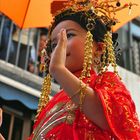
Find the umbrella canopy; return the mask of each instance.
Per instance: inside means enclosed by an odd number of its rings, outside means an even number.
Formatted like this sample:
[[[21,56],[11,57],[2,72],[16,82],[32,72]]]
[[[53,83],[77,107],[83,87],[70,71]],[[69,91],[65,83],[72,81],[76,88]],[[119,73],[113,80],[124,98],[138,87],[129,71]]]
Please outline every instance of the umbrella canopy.
[[[128,22],[139,16],[140,16],[140,0],[120,0],[121,4],[124,5],[126,3],[133,3],[138,5],[133,5],[131,9],[127,8],[123,9],[124,10],[119,11],[116,13],[116,17],[119,21],[119,23],[117,23],[113,28],[114,33],[116,31]]]
[[[0,0],[0,11],[6,15],[12,20],[21,28],[39,27],[45,27],[49,25],[51,20],[52,20],[52,16],[50,10],[51,10],[50,6],[51,0],[15,0]]]
[[[68,0],[20,0],[15,2],[15,0],[9,0],[11,1],[4,0],[0,0],[1,5],[0,10],[0,11],[6,15],[16,23],[20,28],[39,27],[46,27],[51,24],[52,19],[52,15],[50,14],[56,12],[56,10],[61,9],[63,5],[62,3]],[[114,26],[113,31],[115,31],[117,30],[129,21],[140,15],[140,0],[120,0],[120,1],[122,5],[127,2],[127,3],[131,3],[130,2],[138,4],[138,6],[133,5],[131,13],[129,16],[129,8],[124,9],[116,13],[116,17],[119,21],[119,23]]]
[[[132,3],[135,4],[131,7],[131,11],[128,7],[121,10],[117,12],[116,13],[115,17],[116,17],[117,20],[118,18],[118,23],[114,26],[112,30],[113,30],[114,33],[116,31],[128,22],[137,17],[140,16],[140,0],[120,0],[121,6],[125,5],[126,4]],[[68,1],[66,0],[54,0],[51,4],[51,12],[52,14],[56,12],[58,10],[62,8],[64,2]],[[112,3],[115,5],[116,5],[116,2]],[[99,1],[103,1],[105,0],[101,0]]]

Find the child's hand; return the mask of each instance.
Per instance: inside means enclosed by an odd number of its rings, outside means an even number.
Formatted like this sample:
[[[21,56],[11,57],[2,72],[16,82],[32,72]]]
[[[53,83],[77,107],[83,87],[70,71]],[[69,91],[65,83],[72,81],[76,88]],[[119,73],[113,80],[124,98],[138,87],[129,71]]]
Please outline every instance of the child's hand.
[[[6,140],[4,138],[1,134],[0,132],[0,140]]]
[[[2,109],[0,107],[0,128],[2,124]]]
[[[51,55],[50,65],[49,70],[52,75],[53,75],[54,72],[55,74],[55,70],[56,72],[58,68],[59,68],[65,67],[66,56],[67,40],[66,31],[65,29],[61,29],[60,33],[58,35],[58,39],[59,37],[58,43],[56,47]]]
[[[2,124],[2,109],[0,107],[0,128]],[[3,136],[2,136],[0,132],[0,140],[5,140]]]

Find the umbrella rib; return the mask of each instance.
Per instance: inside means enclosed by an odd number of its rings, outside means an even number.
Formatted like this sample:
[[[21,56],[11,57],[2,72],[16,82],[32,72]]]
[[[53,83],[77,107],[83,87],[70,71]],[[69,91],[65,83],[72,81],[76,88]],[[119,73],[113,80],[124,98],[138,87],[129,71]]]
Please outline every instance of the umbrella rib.
[[[31,0],[29,0],[27,6],[24,16],[23,21],[21,27],[22,28],[23,28],[26,17],[29,7],[30,3]]]

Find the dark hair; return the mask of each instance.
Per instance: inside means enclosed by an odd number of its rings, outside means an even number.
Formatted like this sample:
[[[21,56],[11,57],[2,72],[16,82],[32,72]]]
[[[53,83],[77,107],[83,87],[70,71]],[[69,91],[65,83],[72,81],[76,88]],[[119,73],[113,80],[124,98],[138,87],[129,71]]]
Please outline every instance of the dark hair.
[[[65,20],[71,20],[77,22],[80,26],[86,30],[87,30],[88,18],[85,12],[84,11],[80,12],[76,12],[76,13],[74,12],[70,9],[69,9],[65,11],[55,17],[54,22],[52,26],[51,31],[61,22]],[[105,33],[106,35],[107,29],[106,27],[99,18],[96,18],[92,21],[95,22],[93,30],[91,30],[92,36],[93,34],[93,39],[97,42],[102,42],[104,38]]]
[[[48,29],[46,28],[39,28],[40,30],[40,36],[45,35],[47,36],[48,32]]]
[[[89,24],[88,19],[89,19],[87,14],[93,14],[93,20],[90,21],[93,22],[94,28],[91,30],[89,31],[91,32],[93,36],[93,40],[95,40],[97,42],[102,42],[104,41],[104,37],[108,30],[109,32],[110,30],[111,29],[109,25],[105,25],[93,12],[91,13],[90,9],[88,12],[90,13],[83,12],[85,11],[75,12],[70,9],[67,10],[61,13],[56,16],[55,15],[54,22],[53,21],[52,26],[49,31],[49,35],[51,35],[52,32],[55,27],[61,22],[66,20],[70,20],[74,21],[79,24],[82,28],[88,31],[87,26],[88,22]],[[117,40],[118,36],[119,35],[115,33],[112,33],[112,38],[114,49],[115,50],[117,48],[118,44]],[[51,40],[49,40],[47,46],[46,50],[49,56],[50,56],[50,55],[52,51],[51,44]],[[101,57],[101,62],[102,60],[102,55]],[[49,68],[49,63],[47,63],[48,65]],[[95,19],[94,17],[95,15]],[[116,55],[116,52],[115,53]]]
[[[80,25],[83,29],[87,30],[88,19],[88,15],[86,14],[93,14],[93,19],[92,21],[94,25],[94,28],[91,30],[89,31],[91,32],[93,36],[93,40],[95,40],[97,42],[103,42],[104,38],[104,35],[108,32],[106,31],[110,31],[110,28],[101,21],[101,19],[97,18],[99,17],[94,18],[95,14],[89,10],[88,12],[83,11],[77,12],[75,12],[70,9],[67,10],[61,13],[56,16],[55,15],[54,21],[51,28],[49,32],[49,34],[51,34],[54,28],[61,22],[66,20],[70,20],[74,21]],[[115,49],[118,45],[117,41],[118,35],[113,33],[112,36],[113,44],[115,47]],[[49,55],[52,51],[51,46],[50,47],[51,42],[49,40],[47,47],[48,45],[47,50],[47,51]]]

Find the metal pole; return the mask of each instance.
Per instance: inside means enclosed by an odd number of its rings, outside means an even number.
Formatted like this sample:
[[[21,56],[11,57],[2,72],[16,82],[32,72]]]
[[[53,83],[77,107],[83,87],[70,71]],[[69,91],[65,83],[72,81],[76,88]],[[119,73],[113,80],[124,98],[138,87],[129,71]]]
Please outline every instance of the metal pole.
[[[15,118],[13,113],[11,116],[10,125],[9,129],[8,140],[11,140],[12,138],[13,128],[14,124],[14,120]]]
[[[6,62],[8,62],[10,51],[11,44],[12,40],[12,37],[13,33],[12,35],[14,25],[13,22],[11,22],[10,33],[8,41],[8,46],[6,56]]]
[[[24,69],[27,70],[28,64],[29,55],[30,49],[30,43],[31,33],[31,29],[29,29],[28,34],[27,47],[27,51],[26,56],[25,65]]]
[[[35,60],[35,72],[33,73],[37,73],[38,70],[37,69],[38,65],[37,67],[38,59],[38,54],[39,46],[40,34],[40,30],[38,30],[37,35],[37,42],[36,46],[37,44],[36,49],[36,53],[35,57],[36,55]]]
[[[133,41],[131,27],[131,22],[129,22],[128,25],[128,40],[129,38],[128,43],[129,41],[129,47],[128,45],[129,49],[129,57],[130,67],[130,71],[133,71],[133,63],[132,59],[133,61],[132,52],[132,45]]]
[[[18,65],[19,57],[20,50],[21,44],[21,38],[22,30],[20,30],[18,37],[19,40],[18,41],[17,51],[16,56],[16,60],[15,65],[17,66]]]
[[[2,18],[0,28],[0,43],[1,45],[2,33],[4,24],[5,18],[3,15]]]

